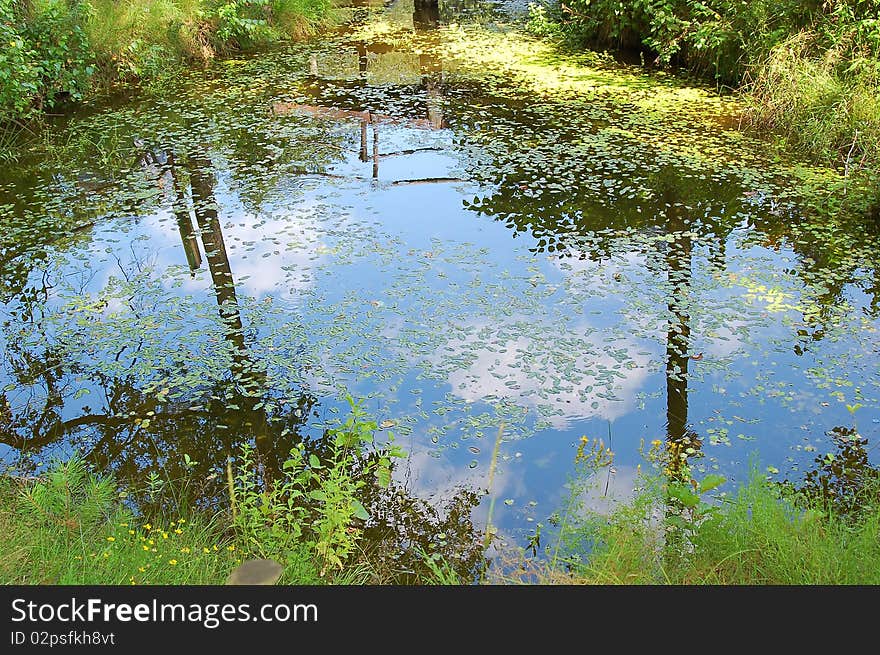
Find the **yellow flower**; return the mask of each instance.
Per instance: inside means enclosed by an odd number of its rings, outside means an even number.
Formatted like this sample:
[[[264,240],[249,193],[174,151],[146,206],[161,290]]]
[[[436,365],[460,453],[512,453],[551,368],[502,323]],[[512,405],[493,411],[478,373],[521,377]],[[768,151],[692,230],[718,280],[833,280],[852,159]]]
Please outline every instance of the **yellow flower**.
[[[105,539],[109,542],[113,542],[115,541],[115,537],[109,536]]]
[[[183,520],[182,518],[177,521],[178,524],[182,524],[186,522],[184,518]]]
[[[127,523],[120,523],[119,526],[122,527],[129,527],[129,524]]]
[[[139,572],[144,573],[145,571],[145,567],[138,567]]]
[[[148,542],[150,545],[154,545],[155,543],[153,539],[149,539]]]
[[[217,545],[213,545],[213,549],[214,551],[218,551],[219,549]]]
[[[659,447],[662,443],[662,441],[658,439],[656,439],[651,441],[651,445]]]
[[[128,532],[130,535],[134,535],[135,533],[135,531],[133,530],[128,530]]]
[[[235,546],[233,545],[229,545],[226,550],[233,551],[235,550]]]
[[[153,526],[149,523],[146,523],[144,526],[145,529],[150,530],[152,527]]]
[[[162,532],[162,535],[163,539],[168,539],[168,533],[166,532]]]
[[[170,559],[169,562],[170,566],[171,564],[172,566],[177,564],[177,560],[175,559]]]
[[[174,532],[179,535],[180,534],[182,534],[182,530],[179,528],[177,529],[175,529]]]
[[[150,551],[149,546],[145,545],[143,545],[142,548],[145,551]]]
[[[203,547],[203,553],[209,553],[210,551],[210,549],[206,547]]]
[[[190,553],[191,551],[192,550],[188,547],[184,547],[180,549],[182,553]]]

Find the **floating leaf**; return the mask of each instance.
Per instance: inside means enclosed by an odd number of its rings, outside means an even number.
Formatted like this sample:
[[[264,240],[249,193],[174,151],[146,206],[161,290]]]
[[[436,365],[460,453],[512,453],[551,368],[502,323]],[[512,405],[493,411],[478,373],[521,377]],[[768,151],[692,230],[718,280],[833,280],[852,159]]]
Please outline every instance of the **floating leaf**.
[[[699,484],[699,493],[705,493],[714,489],[726,482],[726,478],[724,476],[717,474],[709,474],[702,479]]]
[[[351,502],[352,514],[354,517],[364,521],[368,520],[370,516],[366,509],[360,501],[354,498]]]

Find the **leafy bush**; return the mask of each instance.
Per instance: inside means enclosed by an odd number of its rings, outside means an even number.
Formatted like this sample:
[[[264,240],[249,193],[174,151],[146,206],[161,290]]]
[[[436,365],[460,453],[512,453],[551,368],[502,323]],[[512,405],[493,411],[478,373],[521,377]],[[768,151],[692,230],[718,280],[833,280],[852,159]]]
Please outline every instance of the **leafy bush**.
[[[88,14],[89,6],[79,0],[0,0],[0,42],[4,46],[0,50],[0,120],[31,116],[45,108],[51,108],[59,98],[66,96],[79,100],[87,88],[89,78],[93,72],[89,44],[82,26]]]
[[[800,149],[820,162],[840,165],[846,172],[878,168],[880,164],[880,33],[880,19],[864,18],[853,12],[853,8],[841,3],[835,11],[811,29],[798,31],[776,44],[758,59],[747,78],[750,101],[750,116],[755,123],[771,128],[783,137],[789,146]],[[865,2],[858,5],[875,4],[875,11],[880,11],[880,2]]]
[[[574,39],[593,46],[640,49],[648,53],[658,65],[682,64],[702,73],[714,75],[721,83],[732,83],[738,80],[750,64],[755,53],[764,52],[793,31],[809,23],[822,3],[817,1],[799,2],[792,0],[759,0],[752,2],[729,0],[636,0],[626,3],[615,0],[573,0],[562,5],[560,14],[565,28]]]
[[[320,562],[322,577],[330,569],[342,570],[345,561],[354,550],[362,531],[360,526],[370,518],[361,500],[366,486],[376,484],[385,487],[390,483],[391,458],[401,456],[402,452],[396,445],[366,455],[361,449],[372,445],[377,424],[367,418],[361,406],[348,396],[352,413],[343,425],[328,432],[325,437],[330,451],[323,461],[314,453],[307,454],[306,445],[302,443],[292,449],[284,466],[283,478],[276,480],[261,480],[257,454],[252,446],[243,447],[231,488],[233,499],[235,527],[252,554],[285,562],[292,552],[299,554],[299,546],[304,542],[311,544]]]
[[[214,24],[214,43],[221,48],[234,47],[244,47],[267,39],[271,33],[269,27],[269,19],[272,9],[271,0],[210,0],[200,14]]]
[[[528,27],[539,34],[552,36],[560,29],[567,40],[579,47],[627,49],[639,50],[644,60],[658,66],[682,66],[697,74],[714,79],[719,88],[726,87],[744,91],[750,104],[750,124],[778,133],[787,149],[800,151],[817,162],[842,168],[848,179],[853,172],[860,197],[854,206],[880,208],[880,69],[880,0],[753,0],[635,0],[625,3],[615,0],[548,0],[549,5],[534,5]]]
[[[0,122],[33,118],[63,97],[79,100],[95,83],[102,85],[160,79],[172,73],[185,61],[208,61],[218,53],[251,47],[306,34],[328,19],[332,11],[331,0],[0,0]]]

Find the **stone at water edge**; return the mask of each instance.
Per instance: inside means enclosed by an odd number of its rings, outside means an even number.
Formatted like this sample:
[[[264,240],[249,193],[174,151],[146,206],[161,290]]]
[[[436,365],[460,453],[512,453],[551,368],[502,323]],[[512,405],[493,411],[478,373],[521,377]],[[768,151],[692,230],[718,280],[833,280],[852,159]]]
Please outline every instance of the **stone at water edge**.
[[[255,559],[245,561],[234,569],[230,574],[226,581],[225,585],[271,585],[275,584],[282,574],[283,568],[279,563],[269,559]]]

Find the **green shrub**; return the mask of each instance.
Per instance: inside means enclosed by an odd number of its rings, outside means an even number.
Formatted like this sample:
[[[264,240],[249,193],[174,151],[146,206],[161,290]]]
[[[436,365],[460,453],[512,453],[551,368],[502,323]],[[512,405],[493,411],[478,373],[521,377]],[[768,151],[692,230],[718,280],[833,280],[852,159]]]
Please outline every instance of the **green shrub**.
[[[839,31],[831,34],[827,25],[821,30],[804,30],[796,33],[772,48],[755,67],[749,81],[750,117],[754,123],[772,129],[784,138],[789,147],[799,149],[821,162],[841,166],[848,173],[855,170],[876,169],[880,164],[880,58],[880,21],[870,20],[839,26]],[[873,24],[873,33],[865,33],[867,23]]]
[[[778,134],[785,149],[801,152],[816,162],[844,170],[850,188],[858,188],[852,207],[880,206],[880,36],[880,0],[812,0],[805,2],[790,0],[637,0],[625,3],[614,0],[553,0],[551,5],[532,8],[529,29],[551,37],[559,30],[577,47],[638,49],[646,62],[661,66],[682,66],[699,75],[714,79],[719,88],[726,87],[744,92],[750,106],[750,124]]]
[[[172,74],[185,62],[207,62],[218,53],[258,46],[309,33],[330,20],[333,0],[0,0],[0,123],[37,117],[43,110],[52,108],[60,98],[80,99],[92,86],[158,80]]]
[[[328,453],[323,459],[314,453],[307,454],[306,445],[301,443],[290,451],[281,479],[268,480],[261,477],[259,458],[253,447],[245,446],[242,450],[231,487],[234,510],[234,524],[241,540],[252,555],[287,562],[292,552],[299,559],[302,543],[310,544],[321,565],[321,577],[330,570],[341,571],[346,561],[356,548],[363,524],[369,517],[362,500],[366,485],[389,486],[391,473],[391,458],[403,455],[397,446],[393,446],[371,453],[363,453],[364,448],[372,445],[377,423],[367,418],[360,405],[348,396],[351,414],[343,425],[327,432]]]
[[[89,12],[88,4],[75,0],[0,0],[0,79],[0,120],[32,116],[41,110],[53,107],[58,99],[67,96],[78,100],[85,91],[93,71],[88,40],[82,26]]]

